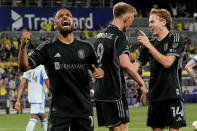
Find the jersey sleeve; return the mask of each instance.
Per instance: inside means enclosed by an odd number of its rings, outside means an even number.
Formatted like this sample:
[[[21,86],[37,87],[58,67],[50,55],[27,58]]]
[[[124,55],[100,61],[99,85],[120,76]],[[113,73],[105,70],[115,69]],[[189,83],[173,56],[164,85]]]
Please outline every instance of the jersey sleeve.
[[[136,62],[137,62],[142,66],[146,65],[147,61],[148,63],[149,57],[149,52],[147,48],[146,47],[142,47],[140,51],[140,55],[137,57]]]
[[[47,74],[43,65],[42,66],[42,75],[44,80],[48,80],[48,78]]]
[[[127,36],[119,36],[117,39],[116,48],[118,57],[119,56],[122,54],[128,54],[129,56],[129,43],[126,37]]]
[[[197,63],[197,55],[193,57],[192,60],[196,63]]]
[[[171,38],[171,42],[169,44],[167,55],[171,55],[179,57],[181,57],[181,55],[183,52],[184,48],[184,44],[183,39],[180,35],[176,33],[177,34],[172,34]]]
[[[28,58],[29,63],[31,64],[32,68],[34,68],[40,65],[41,64],[45,65],[45,61],[47,58],[46,53],[47,55],[46,51],[47,53],[46,45],[50,42],[47,41],[45,42],[44,42],[37,47]]]
[[[24,72],[22,78],[28,80],[28,73],[26,72]]]

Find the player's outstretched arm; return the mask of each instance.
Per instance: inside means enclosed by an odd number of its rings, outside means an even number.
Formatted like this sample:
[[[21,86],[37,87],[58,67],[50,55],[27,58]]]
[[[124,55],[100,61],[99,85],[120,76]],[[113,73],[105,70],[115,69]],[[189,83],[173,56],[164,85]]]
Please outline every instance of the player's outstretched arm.
[[[128,75],[134,79],[139,85],[142,92],[141,101],[143,100],[146,95],[147,91],[147,89],[143,80],[139,74],[138,73],[136,69],[134,69],[138,67],[133,67],[135,66],[131,63],[129,58],[127,54],[121,54],[119,57],[121,67],[126,71]]]
[[[22,92],[24,88],[26,81],[25,79],[22,79],[18,89],[17,98],[17,102],[16,100],[15,106],[16,110],[20,111],[21,107],[21,98]]]
[[[24,72],[31,69],[31,67],[28,62],[27,48],[26,50],[29,41],[31,37],[32,34],[29,32],[24,32],[22,33],[21,44],[18,56],[18,66],[20,70]]]
[[[137,37],[137,39],[141,44],[147,48],[148,48],[148,49],[154,58],[166,68],[170,68],[171,66],[174,62],[176,58],[177,57],[168,55],[167,56],[160,53],[150,42],[147,36],[146,35],[143,31],[139,31],[142,35]]]

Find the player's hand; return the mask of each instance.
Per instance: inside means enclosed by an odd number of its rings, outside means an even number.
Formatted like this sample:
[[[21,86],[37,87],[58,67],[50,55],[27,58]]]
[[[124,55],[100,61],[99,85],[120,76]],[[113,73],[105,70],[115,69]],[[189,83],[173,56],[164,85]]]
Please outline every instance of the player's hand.
[[[140,100],[143,104],[147,93],[147,88],[144,86],[146,85],[140,87],[140,89],[142,94],[141,95]]]
[[[94,71],[91,76],[93,78],[100,79],[104,77],[104,71],[100,68],[96,68],[94,64],[92,64],[93,71]]]
[[[22,44],[25,45],[27,44],[32,36],[32,33],[28,32],[23,32],[22,35]]]
[[[20,102],[16,102],[15,105],[15,109],[18,111],[20,111],[21,107],[21,103]]]
[[[137,39],[140,43],[146,47],[148,47],[150,43],[148,38],[144,32],[140,30],[139,31],[142,35],[137,37]]]

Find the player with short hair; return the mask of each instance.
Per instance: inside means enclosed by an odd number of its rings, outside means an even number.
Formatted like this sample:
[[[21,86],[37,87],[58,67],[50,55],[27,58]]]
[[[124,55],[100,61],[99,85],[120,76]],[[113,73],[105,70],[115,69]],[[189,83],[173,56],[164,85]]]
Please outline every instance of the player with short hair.
[[[149,41],[148,37],[147,37],[143,31],[140,31],[141,35],[137,39],[143,46],[139,56],[134,64],[137,70],[143,66],[148,62],[150,63],[150,71],[151,75],[150,76],[148,96],[149,104],[148,112],[147,125],[151,127],[153,131],[164,131],[166,127],[169,127],[169,131],[181,131],[182,127],[186,126],[185,115],[183,103],[181,81],[181,74],[182,70],[183,56],[185,48],[184,44],[183,39],[178,33],[172,33],[170,32],[172,21],[170,13],[165,9],[152,9],[150,12],[149,22],[149,26],[155,38]]]
[[[21,98],[22,92],[27,82],[28,84],[28,99],[30,106],[30,112],[31,116],[26,128],[26,131],[33,131],[39,117],[41,125],[43,131],[47,131],[47,125],[45,111],[45,97],[44,86],[44,82],[48,89],[50,88],[49,86],[49,82],[48,77],[42,64],[34,69],[24,72],[23,77],[22,79],[18,90],[17,101],[15,105],[15,108],[19,111],[20,111],[21,105]]]
[[[27,56],[26,47],[28,42],[31,37],[31,33],[25,31],[22,35],[22,42],[19,53],[19,68],[25,71],[36,67],[41,64],[45,65],[49,79],[52,96],[52,101],[49,114],[48,127],[48,131],[70,131],[89,131],[93,131],[94,127],[93,116],[93,110],[90,98],[89,80],[90,74],[88,73],[88,69],[91,69],[93,73],[91,75],[92,78],[100,79],[104,77],[104,71],[100,68],[96,68],[98,64],[94,49],[89,43],[76,39],[73,32],[74,24],[73,17],[70,11],[66,9],[62,9],[57,12],[55,16],[54,27],[58,32],[58,38],[56,41],[49,43],[50,42],[45,42],[39,45],[29,57]]]
[[[146,90],[145,83],[134,68],[129,58],[129,44],[127,39],[125,33],[132,23],[134,19],[134,15],[136,14],[136,9],[132,6],[124,2],[120,2],[113,6],[113,12],[114,18],[112,24],[108,25],[105,29],[98,33],[96,40],[94,44],[98,56],[98,60],[101,64],[101,68],[105,71],[105,75],[104,79],[96,80],[95,98],[97,114],[98,122],[98,126],[104,126],[108,127],[110,131],[128,131],[129,114],[128,105],[126,97],[126,83],[124,77],[124,70],[141,86],[142,93],[143,93],[142,97],[146,95]]]

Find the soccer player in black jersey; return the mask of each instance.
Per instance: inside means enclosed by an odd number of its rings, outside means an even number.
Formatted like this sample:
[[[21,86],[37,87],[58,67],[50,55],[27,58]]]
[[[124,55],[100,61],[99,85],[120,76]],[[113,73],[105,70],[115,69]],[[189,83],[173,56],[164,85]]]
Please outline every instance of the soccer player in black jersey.
[[[32,34],[28,32],[23,32],[22,37],[22,42],[19,53],[19,67],[22,71],[26,71],[30,69],[34,68],[41,64],[44,65],[49,78],[52,95],[52,100],[49,114],[48,127],[48,131],[70,131],[89,131],[93,131],[93,114],[91,102],[90,100],[89,77],[88,69],[92,69],[93,72],[91,76],[97,79],[103,78],[104,74],[103,70],[100,68],[96,68],[97,64],[97,58],[94,50],[91,45],[85,42],[75,39],[72,31],[74,24],[72,15],[70,11],[66,9],[61,9],[56,13],[55,18],[54,28],[58,31],[58,38],[54,43],[45,42],[39,45],[30,56],[27,56],[27,52],[26,50],[27,44]]]
[[[114,5],[113,9],[113,13],[114,17],[113,22],[102,31],[98,34],[96,40],[94,44],[98,56],[98,60],[101,64],[101,68],[105,71],[105,75],[104,79],[96,81],[95,98],[97,112],[98,124],[100,126],[104,126],[108,127],[110,131],[128,131],[129,114],[128,105],[126,97],[126,84],[124,78],[124,71],[126,71],[133,79],[137,81],[141,88],[143,95],[141,96],[145,96],[146,92],[146,88],[144,82],[137,72],[133,67],[132,63],[130,62],[129,55],[129,50],[128,41],[125,35],[125,33],[132,23],[134,16],[136,13],[136,9],[132,6],[126,3],[121,2]]]
[[[169,127],[169,131],[181,131],[183,126],[187,126],[186,125],[183,102],[182,96],[181,77],[183,57],[185,47],[183,42],[183,38],[179,34],[175,33],[175,34],[170,32],[172,21],[170,13],[165,9],[152,9],[150,12],[149,22],[149,26],[155,38],[149,41],[148,37],[147,37],[143,31],[140,31],[142,36],[138,36],[137,40],[143,45],[142,49],[139,56],[134,64],[137,70],[138,69],[143,66],[149,61],[150,65],[150,74],[149,89],[147,97],[148,97],[150,103],[149,104],[148,113],[147,126],[151,126],[153,131],[165,131],[164,127]]]

